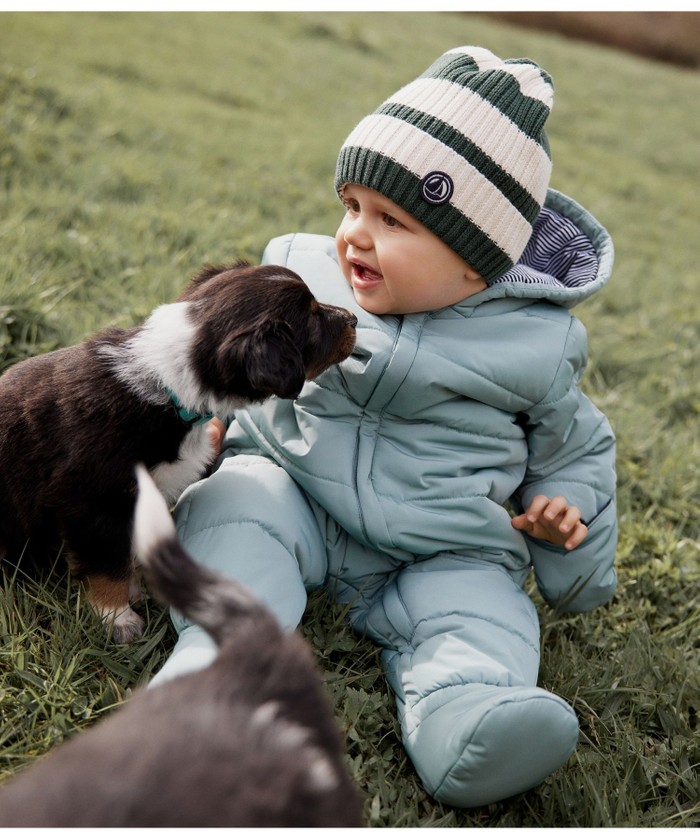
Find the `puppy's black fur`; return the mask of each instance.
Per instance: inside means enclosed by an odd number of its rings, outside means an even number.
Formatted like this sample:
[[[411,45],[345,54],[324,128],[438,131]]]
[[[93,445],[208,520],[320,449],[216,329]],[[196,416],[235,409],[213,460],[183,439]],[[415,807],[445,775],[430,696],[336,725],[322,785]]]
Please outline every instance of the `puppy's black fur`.
[[[30,536],[32,553],[41,559],[63,540],[74,575],[87,580],[89,599],[107,623],[112,621],[115,640],[128,641],[142,632],[142,620],[128,605],[131,580],[130,533],[135,494],[134,467],[139,461],[146,465],[169,502],[173,503],[186,486],[198,478],[215,455],[204,425],[195,424],[204,415],[228,416],[241,406],[274,395],[295,398],[305,382],[346,357],[354,346],[355,317],[345,310],[319,304],[301,279],[285,267],[240,265],[203,269],[175,303],[159,307],[142,326],[132,329],[110,329],[78,345],[26,360],[12,367],[0,379],[0,555],[18,558]]]
[[[103,722],[63,744],[0,788],[0,826],[31,827],[360,826],[363,802],[345,767],[340,738],[308,646],[297,633],[284,633],[270,612],[237,583],[219,577],[194,564],[177,540],[166,506],[144,469],[138,477],[141,490],[136,516],[135,542],[152,587],[159,597],[205,628],[220,646],[218,658],[206,669],[139,692]]]

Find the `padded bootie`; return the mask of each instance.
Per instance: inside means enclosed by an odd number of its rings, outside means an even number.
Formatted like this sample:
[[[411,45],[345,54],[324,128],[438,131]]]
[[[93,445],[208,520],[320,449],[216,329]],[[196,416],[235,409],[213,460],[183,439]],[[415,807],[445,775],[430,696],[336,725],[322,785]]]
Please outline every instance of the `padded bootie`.
[[[406,749],[428,792],[437,800],[454,807],[474,807],[492,803],[533,788],[564,763],[574,750],[578,736],[578,723],[575,713],[565,701],[538,687],[507,687],[480,685],[469,685],[461,688],[458,694],[427,715],[406,739]]]

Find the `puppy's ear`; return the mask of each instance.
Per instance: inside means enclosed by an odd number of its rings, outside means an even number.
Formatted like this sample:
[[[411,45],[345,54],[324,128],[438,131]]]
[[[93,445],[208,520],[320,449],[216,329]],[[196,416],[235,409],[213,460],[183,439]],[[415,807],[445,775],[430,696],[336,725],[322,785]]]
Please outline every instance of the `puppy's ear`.
[[[246,362],[250,381],[260,390],[268,390],[280,397],[293,399],[297,397],[302,389],[305,381],[305,371],[301,352],[297,346],[290,328],[284,321],[276,320],[267,324],[255,333],[247,354]]]
[[[290,328],[284,321],[276,320],[264,325],[244,337],[230,338],[228,349],[221,348],[225,356],[224,363],[244,367],[250,388],[255,392],[276,395],[283,398],[297,398],[304,384],[305,372],[301,353],[296,345]]]

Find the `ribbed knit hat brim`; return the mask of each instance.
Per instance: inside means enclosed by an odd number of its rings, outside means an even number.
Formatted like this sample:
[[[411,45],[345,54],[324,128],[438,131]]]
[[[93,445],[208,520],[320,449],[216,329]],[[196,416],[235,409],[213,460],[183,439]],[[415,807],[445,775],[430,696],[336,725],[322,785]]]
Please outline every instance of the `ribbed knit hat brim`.
[[[540,67],[526,59],[503,61],[484,48],[461,47],[443,54],[421,77],[402,88],[356,126],[343,145],[338,160],[335,182],[337,190],[350,181],[379,191],[423,223],[490,282],[509,269],[523,252],[546,195],[552,168],[544,125],[552,106],[553,92],[551,79]]]

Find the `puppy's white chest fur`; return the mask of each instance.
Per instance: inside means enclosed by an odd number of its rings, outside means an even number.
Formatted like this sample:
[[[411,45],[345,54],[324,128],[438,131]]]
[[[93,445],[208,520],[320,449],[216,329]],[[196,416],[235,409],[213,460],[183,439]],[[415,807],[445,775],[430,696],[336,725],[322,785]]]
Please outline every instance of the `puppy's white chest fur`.
[[[174,504],[186,487],[200,478],[214,458],[215,454],[211,438],[207,431],[207,426],[204,424],[193,427],[184,438],[180,446],[177,460],[173,462],[163,462],[152,469],[151,474],[158,488],[169,504]]]
[[[157,307],[137,334],[126,343],[125,347],[116,349],[108,346],[100,348],[103,355],[111,359],[115,375],[126,383],[139,399],[159,405],[171,398],[164,393],[164,385],[178,393],[178,399],[191,410],[226,417],[246,401],[234,395],[219,399],[202,388],[190,363],[196,328],[191,316],[191,303],[177,302]],[[151,474],[157,486],[169,504],[174,504],[185,488],[200,478],[216,456],[205,424],[192,426],[182,440],[176,461],[162,463],[151,469]]]

